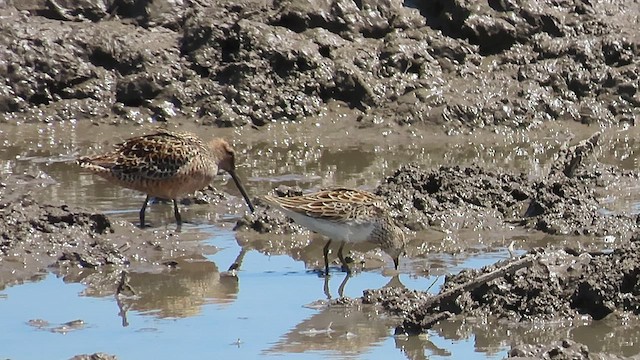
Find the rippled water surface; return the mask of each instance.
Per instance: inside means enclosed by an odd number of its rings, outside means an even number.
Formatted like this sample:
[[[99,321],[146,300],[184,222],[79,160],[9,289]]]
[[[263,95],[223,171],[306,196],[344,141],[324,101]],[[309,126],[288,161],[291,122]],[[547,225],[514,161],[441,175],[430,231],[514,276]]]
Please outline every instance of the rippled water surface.
[[[83,353],[105,352],[123,359],[229,358],[246,359],[259,357],[385,359],[414,359],[447,357],[503,358],[513,339],[549,341],[562,337],[560,329],[545,330],[500,324],[478,324],[472,320],[443,322],[421,337],[393,337],[394,320],[367,307],[361,309],[322,306],[327,296],[336,297],[342,287],[346,296],[358,297],[362,291],[399,283],[411,289],[437,291],[445,275],[467,267],[477,268],[510,256],[505,247],[513,238],[505,237],[503,247],[483,247],[482,236],[504,236],[500,234],[459,234],[456,241],[468,242],[468,250],[457,254],[425,253],[401,260],[400,275],[396,278],[387,276],[383,269],[358,273],[344,282],[344,273],[335,271],[327,282],[296,256],[269,254],[263,247],[245,245],[246,254],[237,278],[224,273],[242,251],[241,245],[264,240],[250,238],[239,241],[231,227],[246,209],[240,206],[216,207],[217,213],[205,204],[183,207],[183,216],[188,222],[179,236],[203,242],[213,250],[199,258],[182,262],[180,267],[162,272],[130,273],[130,282],[138,296],[119,300],[87,284],[116,282],[119,274],[82,270],[59,277],[46,271],[32,282],[6,288],[0,292],[0,358],[21,359],[62,359]],[[593,130],[543,129],[535,139],[517,132],[449,137],[408,128],[378,132],[363,130],[352,134],[336,120],[336,127],[325,133],[313,126],[297,124],[276,125],[260,130],[214,130],[233,141],[240,158],[239,174],[252,195],[264,194],[280,184],[295,185],[308,189],[332,185],[345,185],[371,189],[401,165],[412,161],[424,166],[482,163],[525,172],[531,176],[544,175],[544,165],[572,134],[585,139]],[[29,174],[50,178],[51,184],[35,191],[36,197],[99,210],[134,223],[145,195],[111,185],[77,168],[72,161],[76,156],[104,151],[121,139],[146,132],[146,127],[61,124],[59,125],[0,125],[0,174]],[[607,133],[598,160],[635,168],[635,135],[622,132]],[[636,353],[637,345],[613,350],[595,340],[613,332],[604,325],[576,329],[582,342],[595,344],[591,351],[610,351],[628,355]],[[610,209],[638,209],[638,188],[627,186],[612,190],[605,198]],[[171,232],[175,224],[170,204],[152,204],[147,215],[157,230]],[[518,234],[519,252],[552,240],[539,236]],[[213,185],[219,190],[239,196],[229,179],[221,176]],[[431,242],[443,241],[445,234],[416,234]]]

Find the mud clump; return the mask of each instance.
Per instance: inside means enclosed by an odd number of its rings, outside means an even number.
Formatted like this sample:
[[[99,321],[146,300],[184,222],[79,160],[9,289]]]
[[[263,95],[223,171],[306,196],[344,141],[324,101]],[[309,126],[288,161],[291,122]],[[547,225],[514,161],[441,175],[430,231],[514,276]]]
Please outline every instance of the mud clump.
[[[610,354],[602,354],[590,352],[588,346],[571,340],[566,339],[564,340],[556,341],[550,344],[540,344],[534,345],[524,344],[513,346],[507,355],[509,358],[516,359],[571,359],[575,360],[582,359],[622,359],[624,358]]]
[[[9,276],[2,278],[8,282],[24,280],[31,277],[43,268],[64,262],[85,267],[96,267],[109,264],[122,265],[128,263],[127,257],[117,250],[103,251],[106,245],[99,245],[114,232],[111,220],[104,215],[70,207],[65,205],[40,204],[28,192],[18,195],[4,196],[5,192],[0,192],[0,253],[4,271],[17,270]],[[4,281],[0,286],[7,286]],[[10,198],[10,202],[5,201]]]
[[[636,228],[636,217],[622,214],[604,214],[598,210],[602,207],[596,195],[597,186],[594,181],[582,181],[581,175],[571,178],[562,175],[554,174],[546,178],[535,180],[530,179],[524,174],[517,174],[502,170],[491,170],[479,167],[442,166],[436,169],[424,170],[415,165],[406,165],[397,170],[376,189],[376,193],[386,198],[398,220],[411,230],[421,230],[434,227],[450,230],[465,227],[480,230],[488,230],[519,226],[557,235],[624,235]],[[592,174],[585,177],[595,176],[589,169],[582,171]]]
[[[71,360],[117,360],[117,356],[104,353],[96,353],[92,354],[87,354],[77,355],[72,357]]]
[[[47,244],[59,249],[77,245],[77,238],[95,238],[101,235],[114,232],[110,221],[105,215],[92,213],[77,209],[73,209],[66,205],[39,204],[29,194],[23,194],[20,198],[9,203],[0,203],[0,236],[3,240],[1,250],[6,255],[16,248],[21,247],[37,246]]]
[[[255,198],[256,212],[246,215],[238,221],[234,229],[238,231],[247,231],[252,230],[262,234],[266,233],[285,234],[295,234],[302,233],[306,231],[302,226],[296,224],[289,218],[280,211],[271,207],[261,198]],[[294,188],[282,185],[277,187],[274,191],[277,196],[298,196],[303,194],[302,190],[298,187]]]
[[[518,259],[502,262],[476,270],[464,270],[457,274],[446,278],[445,283],[439,294],[434,296],[421,292],[399,288],[393,289],[367,290],[363,297],[363,302],[380,304],[386,309],[403,317],[402,331],[419,332],[429,328],[436,322],[457,314],[482,318],[489,316],[516,321],[526,321],[568,319],[586,315],[595,320],[600,320],[617,311],[640,314],[638,270],[640,266],[640,236],[635,236],[628,244],[609,253],[596,253],[580,252],[570,249],[553,251],[539,249]]]
[[[246,215],[241,219],[237,223],[233,230],[240,231],[246,231],[250,230],[255,231],[261,234],[267,233],[282,234],[293,234],[302,233],[306,231],[300,226],[296,224],[290,219],[280,212],[272,208],[266,207],[261,201],[256,204],[256,210],[254,213]]]
[[[525,177],[504,172],[499,173],[477,167],[443,166],[432,170],[424,170],[416,165],[406,165],[397,170],[376,189],[376,193],[386,198],[400,222],[406,224],[411,230],[422,230],[433,226],[444,228],[456,226],[453,222],[459,219],[465,219],[466,226],[473,228],[484,227],[494,227],[507,220],[516,218],[522,202],[530,198],[531,194],[530,185]]]

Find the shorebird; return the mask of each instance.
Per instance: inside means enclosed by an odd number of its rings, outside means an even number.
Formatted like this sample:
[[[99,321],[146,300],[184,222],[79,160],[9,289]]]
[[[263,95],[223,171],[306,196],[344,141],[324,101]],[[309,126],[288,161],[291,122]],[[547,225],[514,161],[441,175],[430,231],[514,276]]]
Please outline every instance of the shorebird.
[[[328,256],[329,246],[332,240],[340,241],[338,256],[341,261],[345,271],[350,272],[343,255],[343,249],[346,242],[354,243],[367,241],[376,244],[392,257],[396,271],[398,267],[399,257],[404,250],[405,241],[403,232],[395,223],[388,213],[387,206],[382,198],[365,191],[346,188],[335,188],[300,196],[284,197],[263,196],[266,202],[276,207],[299,224],[315,232],[327,236],[329,240],[323,249],[326,275],[329,271]]]
[[[221,168],[230,174],[252,213],[254,208],[248,195],[235,172],[235,151],[223,138],[215,138],[206,143],[193,134],[185,132],[175,132],[159,129],[151,134],[130,138],[119,144],[115,145],[115,149],[108,153],[77,159],[80,166],[87,169],[111,182],[124,187],[140,191],[147,194],[139,215],[141,228],[145,226],[145,212],[150,196],[173,200],[175,218],[179,228],[182,223],[177,202],[178,198],[201,189],[210,184]]]

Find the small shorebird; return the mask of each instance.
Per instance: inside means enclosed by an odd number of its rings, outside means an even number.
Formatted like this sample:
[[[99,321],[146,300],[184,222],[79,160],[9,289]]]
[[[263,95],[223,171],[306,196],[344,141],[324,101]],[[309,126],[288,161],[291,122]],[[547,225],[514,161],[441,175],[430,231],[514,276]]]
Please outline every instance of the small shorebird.
[[[235,151],[224,139],[215,138],[206,144],[193,134],[184,132],[175,132],[159,129],[151,134],[131,138],[115,146],[113,151],[103,154],[77,159],[80,166],[87,169],[111,182],[124,187],[140,191],[147,194],[139,215],[141,228],[145,226],[145,213],[147,204],[151,196],[173,200],[174,213],[178,227],[182,224],[177,202],[178,198],[204,188],[212,182],[220,168],[230,174],[252,213],[254,208],[247,193],[235,172]]]
[[[403,231],[395,223],[388,213],[387,206],[381,198],[369,192],[353,189],[343,188],[335,188],[301,196],[283,197],[264,196],[265,201],[283,212],[297,223],[313,231],[328,236],[329,240],[323,249],[326,275],[329,271],[328,258],[329,246],[332,240],[341,241],[338,256],[347,272],[350,272],[342,253],[345,243],[350,242],[354,243],[367,241],[376,244],[392,257],[396,271],[398,266],[399,257],[404,250],[405,241]]]

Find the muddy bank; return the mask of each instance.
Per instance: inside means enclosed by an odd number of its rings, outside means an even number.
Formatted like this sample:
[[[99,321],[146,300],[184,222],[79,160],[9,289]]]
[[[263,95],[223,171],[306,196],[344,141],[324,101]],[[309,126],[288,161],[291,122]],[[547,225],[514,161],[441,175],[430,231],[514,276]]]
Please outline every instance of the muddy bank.
[[[588,346],[569,340],[560,340],[550,344],[528,345],[522,345],[514,346],[508,353],[508,357],[514,359],[529,359],[533,358],[542,359],[585,359],[624,359],[624,357],[617,356],[609,354],[596,353],[590,352]]]
[[[640,260],[638,253],[640,237],[636,236],[627,244],[611,252],[580,252],[570,249],[552,251],[543,249],[531,252],[519,258],[501,262],[476,270],[464,270],[458,274],[447,277],[439,295],[433,296],[422,292],[399,288],[388,288],[366,291],[363,298],[364,303],[376,303],[395,314],[401,314],[404,321],[398,331],[418,332],[432,327],[435,322],[457,315],[479,318],[495,317],[517,322],[524,321],[575,319],[586,315],[589,319],[600,320],[616,312],[628,312],[637,316],[639,307],[637,270]]]
[[[387,288],[365,291],[362,302],[377,304],[402,318],[402,324],[395,330],[400,333],[418,333],[432,327],[439,321],[457,316],[479,319],[495,318],[512,322],[531,322],[549,320],[559,321],[564,320],[580,322],[603,319],[616,313],[622,323],[638,317],[640,307],[637,269],[640,265],[638,250],[640,246],[640,236],[635,236],[629,243],[611,252],[581,252],[571,249],[553,251],[540,248],[519,258],[501,262],[476,270],[464,270],[458,274],[447,277],[440,293],[436,296],[404,288]]]
[[[518,226],[556,235],[625,235],[636,228],[636,217],[623,214],[606,214],[599,211],[602,206],[596,195],[598,186],[579,177],[552,176],[542,179],[530,179],[525,175],[502,170],[492,170],[481,167],[453,167],[445,166],[430,170],[424,170],[413,164],[399,169],[376,190],[377,194],[386,197],[397,215],[397,219],[411,230],[422,230],[435,227],[445,230],[453,230],[465,227],[478,230],[498,230]],[[599,172],[590,172],[587,178],[600,177]],[[633,178],[638,175],[627,174]]]
[[[135,225],[91,210],[58,203],[53,204],[39,201],[32,195],[36,192],[46,191],[52,180],[44,175],[33,175],[27,174],[2,177],[0,185],[0,262],[0,288],[43,277],[50,270],[62,275],[70,269],[78,268],[91,269],[108,269],[165,268],[171,265],[173,259],[190,256],[201,257],[205,250],[203,245],[195,241],[184,241],[176,234],[169,230],[145,231],[138,229]]]
[[[639,50],[634,14],[640,9],[632,0],[618,3],[571,1],[541,4],[535,1],[482,3],[448,0],[426,3],[391,1],[190,1],[62,1],[33,0],[4,2],[0,9],[0,47],[1,51],[0,118],[6,122],[47,122],[67,120],[85,120],[100,123],[170,121],[176,116],[188,116],[198,123],[220,126],[262,125],[271,121],[298,120],[324,112],[332,102],[342,102],[360,115],[354,126],[367,127],[388,124],[438,124],[447,132],[500,125],[525,128],[544,121],[561,120],[603,124],[634,123],[639,103],[637,58]]]

